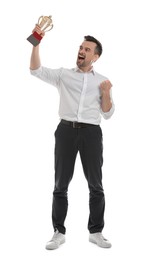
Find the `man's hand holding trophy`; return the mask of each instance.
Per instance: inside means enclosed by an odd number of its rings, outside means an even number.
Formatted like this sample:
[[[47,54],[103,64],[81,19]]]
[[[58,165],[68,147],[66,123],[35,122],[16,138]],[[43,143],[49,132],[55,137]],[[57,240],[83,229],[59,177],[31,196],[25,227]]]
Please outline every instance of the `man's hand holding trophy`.
[[[41,16],[40,18],[39,16],[38,22],[32,32],[32,33],[27,39],[33,46],[37,46],[38,45],[45,34],[45,32],[49,31],[53,28],[52,17],[53,16]]]

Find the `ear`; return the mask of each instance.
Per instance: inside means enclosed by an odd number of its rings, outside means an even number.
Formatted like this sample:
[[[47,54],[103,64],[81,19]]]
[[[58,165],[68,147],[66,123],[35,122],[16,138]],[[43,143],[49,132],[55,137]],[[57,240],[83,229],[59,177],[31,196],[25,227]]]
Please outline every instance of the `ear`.
[[[95,54],[93,60],[95,62],[99,59],[99,55],[97,54]]]

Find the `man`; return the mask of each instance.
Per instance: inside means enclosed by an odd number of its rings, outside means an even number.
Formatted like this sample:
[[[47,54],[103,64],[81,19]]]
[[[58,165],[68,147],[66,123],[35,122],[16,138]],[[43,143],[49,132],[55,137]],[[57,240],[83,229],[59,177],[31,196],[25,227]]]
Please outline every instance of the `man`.
[[[94,243],[103,248],[111,248],[111,243],[103,237],[102,232],[104,225],[104,219],[105,201],[104,192],[102,184],[102,163],[103,165],[102,131],[100,125],[102,115],[106,119],[111,117],[114,111],[114,106],[112,98],[112,85],[108,79],[96,72],[93,67],[93,63],[97,61],[102,53],[102,44],[92,36],[85,36],[83,41],[79,49],[76,63],[77,67],[73,69],[67,69],[63,68],[57,69],[52,69],[41,66],[39,52],[39,46],[33,47],[31,57],[30,68],[31,74],[54,86],[58,89],[60,96],[59,115],[61,120],[55,132],[55,184],[53,194],[52,217],[52,221],[54,229],[54,234],[52,238],[46,245],[46,249],[55,249],[65,242],[65,234],[66,230],[64,223],[67,214],[68,204],[67,193],[69,184],[73,176],[75,160],[78,152],[79,152],[90,193],[89,204],[90,212],[88,224],[89,236],[89,241]],[[41,36],[45,36],[37,24],[33,31],[37,31]]]

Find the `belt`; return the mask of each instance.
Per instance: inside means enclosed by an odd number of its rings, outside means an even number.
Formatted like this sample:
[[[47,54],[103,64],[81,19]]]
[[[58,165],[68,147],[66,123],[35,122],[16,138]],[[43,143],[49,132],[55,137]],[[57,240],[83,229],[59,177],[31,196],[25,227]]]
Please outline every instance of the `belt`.
[[[63,119],[62,118],[61,123],[62,123],[66,125],[71,126],[73,128],[83,128],[91,126],[97,126],[93,124],[92,124],[77,122],[67,121]]]

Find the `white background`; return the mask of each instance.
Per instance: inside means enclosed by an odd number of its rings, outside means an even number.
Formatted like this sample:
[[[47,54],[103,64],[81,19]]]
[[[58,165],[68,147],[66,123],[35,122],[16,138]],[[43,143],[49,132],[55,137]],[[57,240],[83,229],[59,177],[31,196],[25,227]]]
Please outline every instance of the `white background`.
[[[73,1],[68,0],[20,1],[5,1],[1,7],[1,25],[0,58],[1,71],[0,96],[0,211],[0,258],[4,260],[9,259],[70,259],[74,258],[97,259],[115,259],[119,260],[138,259],[151,259],[152,255],[151,250],[152,219],[151,204],[152,191],[151,176],[152,171],[151,160],[152,141],[151,134],[151,94],[152,82],[151,75],[152,62],[151,11],[150,0],[115,0]],[[25,39],[30,35],[39,15],[52,15],[54,26],[53,30],[47,33],[41,44],[41,60],[43,65],[53,68],[65,67],[74,68],[79,45],[83,42],[83,35],[91,34],[103,43],[103,54],[94,66],[96,70],[110,79],[113,85],[113,96],[116,108],[115,113],[111,119],[107,121],[103,119],[101,123],[104,139],[104,155],[103,182],[106,199],[105,226],[103,233],[112,243],[113,247],[109,250],[102,249],[88,242],[88,232],[87,228],[88,214],[88,188],[83,173],[79,155],[76,161],[74,176],[69,188],[69,209],[66,224],[67,229],[66,244],[55,251],[45,251],[45,243],[52,238],[53,231],[51,219],[52,194],[54,182],[54,132],[59,121],[58,112],[59,99],[57,89],[31,76],[29,72],[29,65],[32,45]]]

